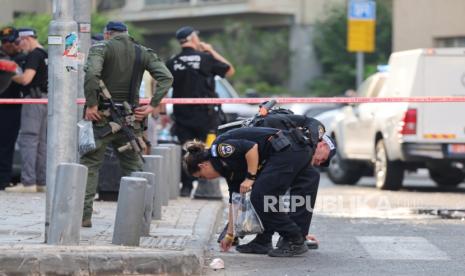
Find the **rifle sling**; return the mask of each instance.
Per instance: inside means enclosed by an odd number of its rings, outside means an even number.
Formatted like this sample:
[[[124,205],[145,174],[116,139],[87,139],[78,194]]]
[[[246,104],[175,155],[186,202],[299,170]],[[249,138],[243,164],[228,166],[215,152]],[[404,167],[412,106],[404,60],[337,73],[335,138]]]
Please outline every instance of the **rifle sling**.
[[[141,60],[141,48],[136,44],[134,44],[135,52],[135,58],[132,73],[130,87],[130,91],[128,101],[128,103],[134,106],[134,99],[137,88],[136,85],[137,80],[140,76],[140,69],[139,71]]]

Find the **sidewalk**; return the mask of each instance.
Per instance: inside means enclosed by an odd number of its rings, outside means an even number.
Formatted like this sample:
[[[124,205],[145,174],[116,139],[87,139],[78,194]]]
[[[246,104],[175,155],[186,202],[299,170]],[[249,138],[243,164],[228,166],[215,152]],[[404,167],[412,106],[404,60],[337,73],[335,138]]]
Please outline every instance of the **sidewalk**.
[[[174,200],[170,200],[168,207],[163,207],[162,220],[152,221],[150,237],[141,238],[141,247],[132,247],[111,245],[113,227],[116,211],[116,202],[94,202],[93,228],[81,228],[81,241],[79,246],[52,246],[44,244],[45,194],[15,194],[0,192],[0,275],[42,275],[46,274],[61,275],[90,275],[147,274],[152,275],[163,274],[185,275],[200,274],[204,263],[204,252],[212,235],[217,218],[223,210],[223,201],[216,201],[196,200],[181,198]]]

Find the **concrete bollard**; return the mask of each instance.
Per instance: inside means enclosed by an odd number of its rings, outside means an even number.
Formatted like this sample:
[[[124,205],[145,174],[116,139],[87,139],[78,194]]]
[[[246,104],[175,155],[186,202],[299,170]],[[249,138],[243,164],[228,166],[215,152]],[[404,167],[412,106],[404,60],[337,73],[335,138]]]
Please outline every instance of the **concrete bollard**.
[[[165,176],[166,182],[163,183],[164,187],[163,186],[164,196],[164,201],[168,202],[169,201],[171,192],[170,187],[172,186],[173,180],[173,169],[171,165],[172,163],[171,159],[172,159],[171,149],[166,147],[156,146],[158,147],[152,147],[151,155],[159,155],[163,156],[163,173]]]
[[[69,163],[60,163],[57,168],[56,180],[52,204],[51,216],[48,235],[47,244],[54,245],[78,245],[80,238],[80,232],[83,213],[83,209],[88,169],[84,166],[79,164]]]
[[[167,147],[171,149],[172,150],[171,154],[173,159],[172,160],[173,176],[172,182],[170,188],[170,199],[177,199],[177,196],[178,198],[180,192],[181,172],[182,167],[181,166],[181,154],[182,156],[181,148],[179,145],[175,144],[159,144],[160,147]]]
[[[173,200],[177,199],[177,195],[179,194],[178,188],[176,188],[177,174],[176,175],[177,169],[177,165],[176,160],[177,162],[175,146],[174,144],[159,144],[158,148],[159,147],[166,148],[170,150],[169,153],[170,158],[169,161],[170,183],[169,188],[169,199]]]
[[[167,186],[162,184],[167,182],[162,177],[167,174],[163,174],[163,157],[159,155],[145,155],[143,156],[146,161],[144,165],[144,171],[147,172],[154,173],[155,177],[154,189],[154,193],[152,207],[152,219],[159,220],[162,218],[162,214],[163,196],[166,192],[162,188]],[[168,202],[166,199],[166,206]]]
[[[131,177],[122,177],[120,185],[114,229],[112,243],[116,245],[138,246],[140,242],[140,233],[142,221],[142,217],[144,213],[144,206],[145,190],[147,185],[147,181],[145,178]]]
[[[150,231],[150,227],[152,219],[152,213],[154,198],[155,178],[155,174],[151,172],[133,172],[130,176],[144,178],[147,180],[147,184],[145,193],[144,202],[144,213],[142,217],[142,223],[141,228],[140,235],[145,237],[149,236]],[[147,163],[147,158],[146,161]]]
[[[197,199],[223,200],[223,196],[221,190],[220,183],[219,179],[207,180],[203,179],[199,179],[197,187],[194,193],[194,198]]]

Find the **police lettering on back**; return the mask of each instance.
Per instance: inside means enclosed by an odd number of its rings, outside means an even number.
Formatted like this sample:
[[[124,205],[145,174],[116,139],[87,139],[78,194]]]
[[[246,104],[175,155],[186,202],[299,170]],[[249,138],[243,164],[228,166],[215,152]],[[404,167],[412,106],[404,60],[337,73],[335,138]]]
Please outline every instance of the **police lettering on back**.
[[[192,69],[196,69],[196,70],[200,69],[200,64],[202,59],[200,55],[193,55],[189,56],[179,56],[177,60],[175,60],[174,59],[173,70],[176,71],[182,71],[187,69],[186,65],[190,66]],[[181,60],[181,62],[179,61],[178,60]]]

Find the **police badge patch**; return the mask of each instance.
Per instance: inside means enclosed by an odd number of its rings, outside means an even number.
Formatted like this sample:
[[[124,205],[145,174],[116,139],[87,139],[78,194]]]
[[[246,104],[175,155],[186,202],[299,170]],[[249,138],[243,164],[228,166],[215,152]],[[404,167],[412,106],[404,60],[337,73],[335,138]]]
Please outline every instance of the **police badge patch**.
[[[325,130],[323,126],[321,125],[319,125],[318,128],[318,139],[320,140],[322,139],[324,134],[325,134]]]
[[[219,156],[225,158],[230,156],[234,153],[235,149],[232,145],[224,143],[220,143],[217,148],[217,153],[218,151]]]

